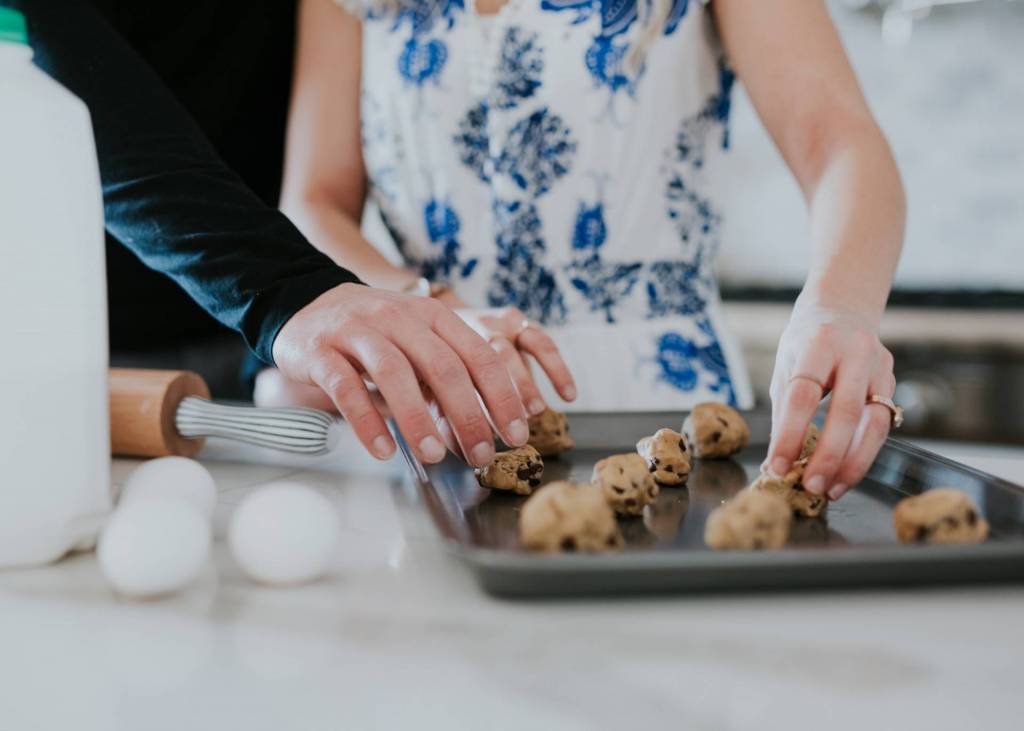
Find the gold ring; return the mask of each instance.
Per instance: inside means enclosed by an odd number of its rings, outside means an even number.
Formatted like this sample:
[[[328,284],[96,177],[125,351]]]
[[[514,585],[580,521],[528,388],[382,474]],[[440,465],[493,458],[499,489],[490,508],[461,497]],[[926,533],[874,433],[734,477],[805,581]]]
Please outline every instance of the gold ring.
[[[817,385],[824,395],[826,391],[824,384],[820,382],[817,378],[807,374],[798,374],[793,376],[789,380],[790,383],[796,380],[801,379],[809,381]]]
[[[895,404],[891,398],[875,395],[870,395],[867,400],[867,405],[876,404],[884,406],[890,411],[891,419],[891,428],[898,429],[904,423],[904,413],[902,408]]]

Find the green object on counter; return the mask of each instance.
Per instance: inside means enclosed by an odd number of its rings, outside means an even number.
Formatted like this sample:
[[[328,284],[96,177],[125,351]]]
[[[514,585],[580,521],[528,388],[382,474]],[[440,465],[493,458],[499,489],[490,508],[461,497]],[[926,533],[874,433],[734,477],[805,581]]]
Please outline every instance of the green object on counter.
[[[28,40],[27,29],[24,15],[16,10],[0,7],[0,42],[7,42],[28,45]]]

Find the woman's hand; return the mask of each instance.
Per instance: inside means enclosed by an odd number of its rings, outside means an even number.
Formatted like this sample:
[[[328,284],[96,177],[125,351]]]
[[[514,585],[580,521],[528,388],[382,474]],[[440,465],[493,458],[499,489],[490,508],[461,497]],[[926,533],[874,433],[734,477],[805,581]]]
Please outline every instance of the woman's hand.
[[[275,362],[287,378],[319,387],[328,395],[367,449],[380,459],[394,454],[395,445],[363,379],[364,374],[375,384],[417,457],[425,463],[439,462],[446,452],[429,400],[435,395],[460,449],[474,466],[484,466],[494,458],[493,434],[487,415],[507,445],[522,446],[528,438],[526,413],[507,370],[494,350],[446,306],[430,300],[372,289],[360,285],[345,284],[328,291],[294,315],[281,329],[272,347]],[[421,380],[430,391],[425,397]]]
[[[798,302],[790,321],[780,340],[770,392],[772,403],[772,437],[765,466],[777,475],[783,475],[798,456],[806,430],[823,397],[828,393],[832,394],[821,439],[806,469],[803,485],[810,492],[838,499],[867,472],[889,432],[892,415],[885,406],[866,403],[871,394],[891,398],[895,389],[892,355],[880,342],[876,333],[877,324],[856,313]]]
[[[577,396],[574,380],[557,347],[551,337],[536,325],[529,322],[523,313],[515,308],[497,308],[493,309],[460,309],[456,312],[465,322],[490,343],[505,365],[529,413],[533,416],[544,411],[547,406],[535,382],[528,356],[532,356],[540,365],[561,397],[567,401],[573,401]]]

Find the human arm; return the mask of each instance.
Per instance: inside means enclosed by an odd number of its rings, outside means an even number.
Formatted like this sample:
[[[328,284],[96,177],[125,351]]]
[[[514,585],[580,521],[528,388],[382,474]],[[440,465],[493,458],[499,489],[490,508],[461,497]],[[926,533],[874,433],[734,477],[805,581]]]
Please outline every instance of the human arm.
[[[108,229],[149,266],[170,276],[222,323],[238,329],[264,361],[276,362],[290,378],[322,387],[350,422],[365,446],[380,458],[394,453],[394,445],[378,412],[365,408],[371,397],[359,374],[368,374],[384,396],[416,455],[427,463],[444,457],[441,436],[420,393],[420,380],[428,384],[444,408],[464,452],[481,464],[493,450],[493,433],[477,397],[478,391],[499,433],[509,444],[523,444],[527,436],[523,406],[499,358],[470,328],[441,305],[429,306],[415,298],[373,291],[311,247],[285,216],[261,202],[222,161],[172,94],[130,46],[88,3],[71,0],[4,1],[25,11],[38,64],[90,106],[96,140]]]
[[[261,201],[218,156],[195,123],[153,71],[89,3],[64,0],[19,0],[8,3],[26,14],[35,63],[83,100],[90,109],[96,141],[107,229],[147,265],[169,276],[217,320],[240,332],[252,349],[265,361],[271,361],[271,344],[283,322],[330,287],[359,280],[314,250],[284,216]]]
[[[812,248],[807,279],[780,342],[771,388],[773,407],[773,432],[767,463],[775,473],[783,474],[799,453],[804,432],[826,390],[833,393],[823,436],[806,471],[804,485],[812,492],[838,497],[864,475],[889,431],[890,413],[882,406],[865,407],[867,395],[891,396],[894,388],[892,355],[880,344],[877,333],[902,245],[905,217],[905,197],[893,156],[861,92],[822,0],[776,0],[754,3],[743,0],[713,0],[715,18],[729,58],[768,131],[799,184],[809,207]]]

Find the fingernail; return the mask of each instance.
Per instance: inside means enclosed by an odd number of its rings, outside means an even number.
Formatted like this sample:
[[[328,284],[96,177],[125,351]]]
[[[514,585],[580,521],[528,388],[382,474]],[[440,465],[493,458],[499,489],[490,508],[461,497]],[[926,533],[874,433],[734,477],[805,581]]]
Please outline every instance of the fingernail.
[[[546,410],[547,406],[543,400],[539,398],[535,398],[529,403],[528,408],[531,415],[538,415]]]
[[[441,461],[446,454],[446,450],[443,444],[434,436],[427,436],[419,444],[419,449],[421,454],[425,460],[432,463]]]
[[[375,456],[380,459],[388,459],[394,454],[395,446],[391,439],[384,435],[380,435],[372,441],[372,451]]]
[[[819,495],[823,494],[825,490],[825,478],[821,475],[815,475],[805,482],[804,485],[805,489],[812,494]]]
[[[828,493],[830,500],[837,500],[847,491],[848,487],[846,484],[840,483],[836,483],[831,488]]]
[[[572,401],[576,399],[577,395],[577,391],[574,385],[570,384],[563,389],[563,394],[564,398],[568,401]]]
[[[520,419],[516,419],[509,423],[507,430],[508,435],[512,441],[511,446],[520,446],[526,443],[529,437],[529,431],[525,422]]]
[[[775,457],[771,463],[771,470],[777,478],[785,476],[790,466],[788,461],[783,457]]]
[[[493,444],[486,442],[481,442],[472,448],[470,454],[470,458],[474,466],[481,467],[488,465],[493,460],[494,454],[494,449]]]

